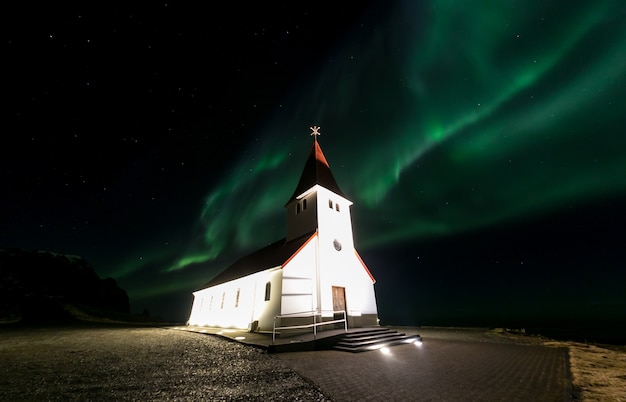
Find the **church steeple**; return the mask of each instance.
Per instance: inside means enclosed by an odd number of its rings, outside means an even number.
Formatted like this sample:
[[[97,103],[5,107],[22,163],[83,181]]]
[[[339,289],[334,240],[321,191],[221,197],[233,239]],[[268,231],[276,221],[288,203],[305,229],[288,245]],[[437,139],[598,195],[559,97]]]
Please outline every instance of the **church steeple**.
[[[285,205],[287,212],[287,242],[315,231],[326,234],[320,234],[321,238],[328,236],[340,237],[346,241],[348,246],[352,247],[352,239],[350,213],[349,207],[353,204],[344,195],[337,183],[332,173],[328,162],[322,151],[317,138],[320,134],[318,126],[311,127],[314,143],[307,159],[299,181],[293,194]]]
[[[290,198],[287,204],[294,200],[300,195],[314,186],[319,185],[345,198],[344,194],[339,187],[331,171],[328,163],[317,140],[317,136],[319,136],[319,127],[315,126],[310,129],[314,131],[310,134],[314,137],[314,143],[304,167],[303,171],[297,186],[293,194]]]

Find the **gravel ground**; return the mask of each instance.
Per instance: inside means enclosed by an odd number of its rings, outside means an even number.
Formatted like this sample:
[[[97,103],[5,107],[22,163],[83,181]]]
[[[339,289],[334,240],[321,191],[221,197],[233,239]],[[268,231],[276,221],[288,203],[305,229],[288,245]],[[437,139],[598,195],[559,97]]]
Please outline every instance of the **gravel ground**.
[[[293,401],[331,401],[330,397],[291,369],[275,355],[268,354],[262,350],[219,338],[160,328],[96,327],[68,328],[67,327],[0,329],[0,400],[18,401],[95,400],[175,400],[248,401],[252,400]]]
[[[344,395],[350,387],[344,382],[335,387],[331,382],[334,369],[345,380],[353,377],[341,374],[341,366],[358,367],[357,371],[366,371],[371,359],[360,362],[349,362],[366,356],[328,351],[309,353],[306,359],[297,358],[297,354],[268,354],[262,350],[218,337],[165,328],[82,325],[78,327],[59,327],[35,328],[0,326],[0,401],[81,400],[143,400],[278,401],[332,401],[334,396],[338,400],[373,400],[353,393]],[[481,329],[428,328],[396,327],[401,332],[422,334],[426,344],[446,341],[436,350],[454,347],[459,341],[480,348],[481,343],[523,345],[550,345],[557,348],[569,348],[575,387],[582,390],[582,395],[573,399],[587,401],[625,401],[624,386],[626,379],[626,350],[611,350],[594,346],[550,341],[539,337],[528,337]],[[325,368],[315,360],[325,353],[334,353],[335,362],[324,360]],[[442,363],[450,360],[437,358],[433,367],[448,370]],[[382,373],[376,367],[371,374],[375,380]],[[441,400],[442,391],[438,391],[432,400]],[[396,373],[401,378],[416,370]],[[464,375],[474,374],[475,369],[463,370]],[[524,356],[509,359],[518,362],[528,357]],[[327,382],[315,376],[332,376]],[[304,364],[312,366],[303,371],[298,367]],[[445,379],[448,372],[435,376]],[[392,392],[386,396],[400,392],[399,387]],[[492,361],[483,367],[494,366]],[[395,357],[397,363],[402,354]],[[498,352],[501,359],[504,352]]]

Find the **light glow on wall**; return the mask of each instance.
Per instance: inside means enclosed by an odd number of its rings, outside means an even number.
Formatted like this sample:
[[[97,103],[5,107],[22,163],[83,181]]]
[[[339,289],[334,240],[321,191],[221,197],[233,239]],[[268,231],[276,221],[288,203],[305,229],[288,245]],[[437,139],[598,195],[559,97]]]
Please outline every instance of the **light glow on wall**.
[[[273,297],[268,303],[264,299],[264,289],[267,282],[271,281],[274,272],[280,269],[279,267],[270,269],[198,291],[194,293],[194,301],[188,324],[198,326],[208,326],[224,328],[249,329],[252,322],[263,316],[276,305],[278,297]]]

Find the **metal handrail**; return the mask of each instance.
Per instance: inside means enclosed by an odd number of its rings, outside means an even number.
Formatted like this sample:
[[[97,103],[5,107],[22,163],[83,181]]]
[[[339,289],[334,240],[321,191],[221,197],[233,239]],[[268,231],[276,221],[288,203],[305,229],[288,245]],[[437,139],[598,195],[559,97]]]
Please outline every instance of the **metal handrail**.
[[[317,327],[324,325],[339,323],[344,322],[344,331],[347,332],[347,324],[346,313],[343,309],[339,311],[332,311],[333,316],[338,313],[342,313],[343,317],[342,319],[327,321],[323,321],[318,323],[316,319],[318,314],[321,315],[321,312],[315,311],[311,311],[282,315],[278,315],[274,317],[273,323],[272,342],[272,346],[275,342],[276,330],[289,329],[294,329],[309,328],[313,327],[313,331],[314,339],[316,339],[317,331]],[[299,316],[303,316],[303,314],[308,314],[313,317],[313,324],[286,326],[276,327],[276,319],[286,317],[298,315]],[[303,317],[307,317],[306,315]]]

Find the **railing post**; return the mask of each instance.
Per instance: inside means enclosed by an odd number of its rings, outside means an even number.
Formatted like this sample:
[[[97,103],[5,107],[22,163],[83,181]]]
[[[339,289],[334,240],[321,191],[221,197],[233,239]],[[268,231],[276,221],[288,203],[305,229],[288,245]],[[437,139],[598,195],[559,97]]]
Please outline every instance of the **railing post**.
[[[274,345],[275,341],[276,322],[276,315],[273,320],[273,326],[272,341],[272,345]]]
[[[313,324],[302,325],[288,326],[279,326],[278,329],[304,328],[308,328],[313,326],[314,339],[316,339],[317,333],[317,327],[319,326],[338,323],[342,321],[338,319],[334,319],[334,315],[335,311],[332,309],[333,315],[333,320],[325,322],[323,320],[321,311],[314,311],[298,313],[293,313],[300,315],[303,313],[312,313],[313,317]],[[276,331],[277,330],[276,321],[284,317],[289,315],[278,315],[273,317],[272,345],[276,344],[275,343]],[[343,313],[344,328],[347,333],[347,316],[345,311],[342,311]],[[317,316],[318,312],[320,315],[320,323],[317,322]]]

